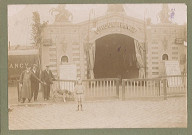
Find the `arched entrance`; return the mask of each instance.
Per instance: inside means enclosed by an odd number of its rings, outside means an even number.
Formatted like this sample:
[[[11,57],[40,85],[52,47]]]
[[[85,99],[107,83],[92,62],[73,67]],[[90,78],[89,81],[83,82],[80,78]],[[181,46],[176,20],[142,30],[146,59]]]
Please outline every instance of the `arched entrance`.
[[[163,54],[162,56],[162,60],[166,60],[164,61],[168,60],[168,55],[167,54]]]
[[[137,65],[136,50],[135,51],[134,39],[126,35],[120,34],[110,34],[100,38],[95,41],[95,61],[93,70],[95,79],[96,78],[115,78],[119,77],[124,78],[138,78],[139,74],[139,69]]]

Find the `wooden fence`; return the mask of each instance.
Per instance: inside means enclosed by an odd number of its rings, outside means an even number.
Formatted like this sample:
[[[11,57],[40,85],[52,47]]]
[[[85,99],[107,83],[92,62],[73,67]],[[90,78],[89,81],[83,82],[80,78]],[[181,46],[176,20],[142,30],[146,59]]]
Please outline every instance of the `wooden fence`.
[[[128,98],[150,97],[164,97],[164,99],[167,99],[167,96],[184,94],[185,96],[187,93],[187,76],[185,75],[180,75],[178,76],[165,76],[160,78],[144,79],[124,79],[121,81],[117,78],[94,79],[91,79],[83,80],[83,84],[85,87],[85,97],[87,100],[92,99],[108,99],[114,98],[124,100]],[[74,88],[76,84],[76,80],[58,80],[54,81],[51,87],[51,91],[58,90],[67,90],[74,91]],[[17,85],[18,89],[18,99],[19,101],[20,93],[20,89],[19,85]]]
[[[73,91],[74,89],[75,83],[76,85],[76,80],[56,80],[58,81],[53,81],[53,83],[51,87],[52,89],[52,91],[57,90],[66,90]]]
[[[160,96],[161,89],[160,88],[160,84],[161,80],[159,79],[123,79],[122,82],[122,99],[124,100],[125,98],[142,97],[155,97]]]
[[[165,100],[168,97],[166,96],[185,94],[187,93],[187,76],[185,75],[176,75],[174,76],[166,76],[158,78],[146,79],[123,79],[122,82],[122,99],[139,97],[164,97]]]
[[[106,79],[97,79],[87,80],[83,80],[83,83],[86,89],[85,93],[85,97],[88,99],[95,98],[105,99],[106,98],[119,98],[119,79],[115,78],[108,78]]]
[[[173,76],[165,76],[161,78],[163,80],[163,84],[165,84],[160,86],[163,88],[163,94],[165,98],[165,100],[167,96],[185,94],[186,96],[187,92],[187,75],[175,75]]]
[[[99,99],[106,98],[118,98],[119,94],[119,79],[115,78],[108,78],[106,79],[101,79],[83,80],[82,82],[85,87],[85,98],[89,99],[94,98],[101,98]],[[74,91],[74,89],[76,82],[75,80],[57,80],[56,82],[55,80],[52,86],[52,90],[67,90]]]

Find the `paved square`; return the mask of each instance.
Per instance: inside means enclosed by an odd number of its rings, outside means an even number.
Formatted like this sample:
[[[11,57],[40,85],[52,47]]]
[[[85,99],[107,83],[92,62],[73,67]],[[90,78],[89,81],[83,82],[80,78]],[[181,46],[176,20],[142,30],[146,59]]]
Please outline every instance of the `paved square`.
[[[187,125],[187,108],[186,97],[178,97],[176,98],[170,98],[167,100],[160,100],[146,101],[137,100],[117,101],[113,100],[109,101],[102,101],[84,102],[84,111],[76,112],[76,104],[72,102],[73,103],[61,103],[45,104],[22,106],[14,106],[13,111],[9,112],[9,130],[26,129],[63,129],[86,128],[147,128],[186,127]]]

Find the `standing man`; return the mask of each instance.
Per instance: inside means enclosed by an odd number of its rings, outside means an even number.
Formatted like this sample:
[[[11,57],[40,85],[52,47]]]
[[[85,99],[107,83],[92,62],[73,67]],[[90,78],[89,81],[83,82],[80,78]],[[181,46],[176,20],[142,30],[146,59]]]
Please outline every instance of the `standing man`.
[[[33,76],[31,76],[31,85],[32,97],[31,97],[32,99],[34,94],[34,101],[37,101],[37,99],[39,88],[39,80],[36,79],[39,79],[39,73],[37,69],[37,65],[35,64],[34,64],[31,72],[33,73]]]
[[[53,84],[53,80],[55,80],[55,79],[50,69],[49,70],[49,66],[47,64],[46,68],[42,73],[42,80],[44,83],[44,100],[49,100],[50,96],[50,85]]]

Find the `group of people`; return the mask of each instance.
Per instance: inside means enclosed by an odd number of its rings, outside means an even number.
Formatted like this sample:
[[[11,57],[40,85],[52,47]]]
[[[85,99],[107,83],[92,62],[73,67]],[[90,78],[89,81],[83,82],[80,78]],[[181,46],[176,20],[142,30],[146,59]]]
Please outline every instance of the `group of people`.
[[[55,79],[51,71],[50,69],[49,71],[49,66],[47,65],[45,70],[43,71],[41,75],[41,80],[40,78],[40,74],[38,70],[38,67],[35,63],[32,68],[28,66],[27,65],[26,70],[21,73],[20,80],[20,84],[21,90],[19,94],[20,96],[21,102],[24,103],[27,98],[30,103],[32,99],[34,96],[34,101],[37,101],[38,94],[39,88],[39,83],[41,83],[43,87],[44,100],[49,100],[50,96],[50,86],[53,82]]]
[[[37,101],[38,94],[39,88],[39,83],[41,83],[43,87],[43,94],[44,100],[49,100],[50,96],[50,85],[53,84],[53,81],[56,80],[53,75],[50,69],[49,70],[49,65],[47,65],[45,70],[40,74],[38,70],[38,67],[35,63],[32,68],[28,66],[27,66],[25,71],[22,72],[20,78],[20,82],[21,90],[19,95],[20,95],[21,102],[24,103],[27,98],[30,103],[32,99],[34,96],[34,101]],[[84,97],[84,92],[85,88],[82,84],[82,80],[79,79],[77,82],[76,86],[75,84],[74,92],[76,96],[77,104],[77,111],[83,110],[82,109],[82,101]],[[41,79],[40,77],[41,75]]]

